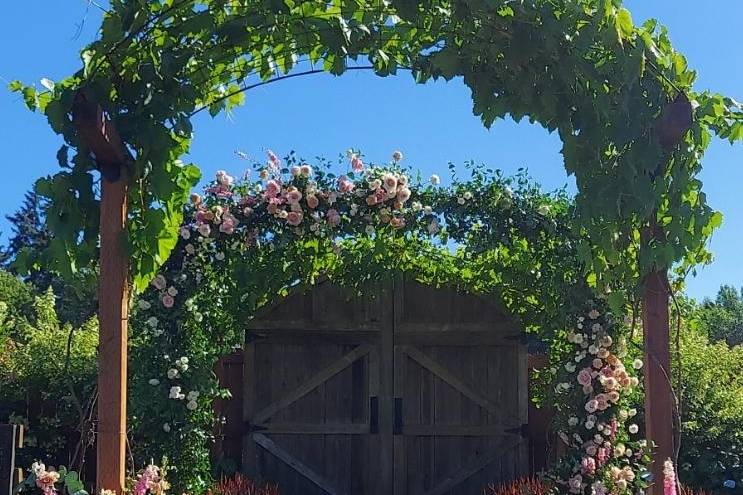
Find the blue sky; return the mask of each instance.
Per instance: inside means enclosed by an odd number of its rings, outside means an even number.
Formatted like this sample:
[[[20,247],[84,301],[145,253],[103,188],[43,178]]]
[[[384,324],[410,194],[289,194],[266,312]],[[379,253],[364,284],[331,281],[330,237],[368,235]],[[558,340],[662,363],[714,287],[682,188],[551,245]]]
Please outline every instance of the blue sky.
[[[266,147],[282,154],[294,149],[303,157],[325,156],[333,158],[349,147],[361,148],[372,161],[386,161],[395,148],[404,151],[406,164],[427,173],[445,173],[448,160],[459,164],[472,158],[511,173],[524,166],[548,190],[574,183],[563,170],[559,138],[527,123],[500,122],[487,131],[472,114],[469,92],[460,81],[416,86],[408,75],[382,79],[361,71],[338,78],[325,75],[297,78],[249,91],[246,106],[228,117],[199,116],[191,159],[202,167],[206,178],[221,168],[240,174],[246,163],[236,158],[234,151],[243,150],[252,158],[263,160]],[[58,79],[70,74],[80,66],[78,54],[81,47],[95,38],[101,14],[85,0],[29,0],[5,4],[0,34],[0,85],[14,79],[36,84],[42,78]],[[697,89],[711,89],[743,100],[743,52],[740,48],[740,20],[743,16],[743,3],[739,0],[713,0],[705,2],[686,0],[625,0],[637,24],[650,17],[658,19],[669,28],[674,45],[686,55],[691,66],[699,71]],[[725,214],[724,224],[711,241],[716,261],[688,280],[688,294],[698,298],[713,295],[721,283],[743,286],[743,264],[740,260],[740,246],[743,241],[743,208],[740,191],[743,180],[743,146],[715,142],[705,158],[702,179],[711,205]],[[0,229],[3,243],[10,229],[3,216],[14,211],[36,178],[56,171],[55,153],[62,142],[48,127],[44,117],[28,112],[18,97],[0,88],[0,142],[5,162],[5,180],[0,183]]]

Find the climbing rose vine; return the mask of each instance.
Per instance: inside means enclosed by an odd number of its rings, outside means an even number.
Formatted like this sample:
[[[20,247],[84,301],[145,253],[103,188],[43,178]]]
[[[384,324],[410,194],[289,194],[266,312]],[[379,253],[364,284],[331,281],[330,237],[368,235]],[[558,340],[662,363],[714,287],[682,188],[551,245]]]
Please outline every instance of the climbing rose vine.
[[[567,418],[558,431],[559,438],[571,450],[551,475],[557,485],[570,493],[600,495],[634,492],[645,485],[649,459],[646,440],[642,439],[636,419],[637,413],[628,397],[641,384],[635,373],[641,369],[643,364],[638,358],[628,368],[623,361],[627,358],[626,341],[622,338],[616,340],[613,327],[623,324],[615,321],[610,314],[603,314],[599,307],[591,307],[585,314],[578,316],[573,327],[566,335],[570,350],[564,355],[567,359],[558,375],[559,379],[555,386],[555,394],[566,398],[574,411],[567,411]]]
[[[443,272],[432,283],[460,283],[471,291],[493,292],[503,281],[489,278],[503,276],[516,259],[524,287],[537,288],[549,271],[537,259],[545,253],[519,254],[519,249],[545,248],[570,251],[570,233],[566,231],[552,239],[543,232],[558,233],[557,217],[565,214],[563,207],[521,187],[517,193],[503,180],[489,181],[475,172],[475,181],[444,187],[436,174],[425,184],[401,166],[402,152],[396,152],[385,166],[370,166],[353,149],[346,154],[347,172],[336,176],[323,166],[314,166],[289,157],[286,164],[270,151],[266,161],[252,172],[257,178],[240,181],[220,170],[203,195],[191,194],[191,206],[180,230],[177,262],[154,278],[136,308],[135,318],[146,330],[136,338],[148,339],[156,354],[155,376],[148,377],[146,390],[154,402],[166,402],[168,414],[157,417],[157,430],[176,439],[186,437],[200,416],[203,422],[214,398],[220,396],[218,385],[209,379],[213,362],[202,362],[202,349],[185,346],[183,340],[196,338],[186,327],[188,322],[212,332],[212,345],[225,350],[241,342],[239,335],[228,336],[225,314],[240,314],[245,306],[257,308],[275,298],[276,291],[262,286],[266,299],[254,300],[262,285],[276,287],[280,293],[315,272],[308,268],[320,263],[319,272],[350,271],[342,266],[344,256],[357,256],[354,243],[371,242],[365,249],[374,252],[412,245],[417,257],[442,256],[440,263],[422,263]],[[628,398],[638,387],[637,366],[625,366],[626,350],[621,335],[624,328],[606,309],[605,300],[591,299],[587,304],[562,305],[569,308],[556,339],[573,350],[562,355],[561,369],[552,375],[554,400],[571,405],[562,418],[560,438],[571,450],[550,476],[557,490],[577,494],[629,493],[641,485],[648,456]],[[574,258],[567,257],[568,262],[555,277],[564,283],[556,288],[557,297],[574,298],[576,286],[585,288],[569,269]],[[458,270],[447,273],[450,254],[446,245],[452,239],[463,244],[463,264]],[[479,256],[490,256],[498,251],[502,273],[493,272],[491,258],[487,258],[487,270],[474,278]],[[525,293],[510,300],[500,295],[514,314],[531,298]],[[296,262],[299,269],[282,281],[279,265]],[[481,217],[496,218],[500,226],[486,225]],[[311,247],[310,252],[292,253],[292,246]],[[248,278],[242,272],[248,265],[253,270]],[[577,292],[587,301],[591,291]],[[521,314],[525,322],[530,321],[528,313]],[[373,269],[367,264],[358,273]]]

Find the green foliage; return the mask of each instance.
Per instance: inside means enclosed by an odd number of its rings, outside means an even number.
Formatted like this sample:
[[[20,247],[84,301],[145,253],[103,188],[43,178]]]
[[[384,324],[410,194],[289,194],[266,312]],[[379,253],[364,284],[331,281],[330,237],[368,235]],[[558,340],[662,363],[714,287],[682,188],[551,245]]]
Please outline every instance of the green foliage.
[[[704,332],[712,342],[723,341],[732,346],[743,344],[743,293],[730,286],[722,285],[719,290],[715,300],[705,300],[697,310],[696,317],[699,323],[700,330]]]
[[[27,260],[37,258],[48,248],[51,238],[50,233],[45,226],[45,217],[47,205],[42,197],[31,190],[25,196],[22,206],[12,215],[5,216],[12,226],[12,236],[3,254],[6,258],[2,265],[13,274],[24,273],[24,281],[32,285],[35,291],[41,293],[52,287],[56,297],[56,310],[61,322],[69,322],[78,327],[88,321],[95,313],[97,302],[95,291],[96,273],[92,266],[80,271],[71,279],[65,279],[54,273],[44,266],[27,267]]]
[[[45,81],[41,91],[14,81],[9,87],[22,95],[28,107],[42,111],[66,143],[58,155],[63,171],[37,182],[36,191],[48,198],[56,214],[46,222],[54,237],[47,251],[29,262],[31,266],[46,265],[69,276],[94,258],[97,242],[97,199],[93,189],[94,165],[71,120],[75,95],[81,90],[108,113],[133,156],[131,165],[129,241],[135,284],[142,290],[174,249],[184,201],[200,174],[197,167],[178,162],[190,147],[193,114],[205,109],[214,116],[244,102],[243,89],[281,75],[295,74],[308,62],[333,74],[343,74],[354,60],[366,59],[376,74],[387,77],[406,67],[419,84],[432,79],[461,77],[472,93],[474,113],[489,127],[499,118],[529,119],[561,135],[566,170],[576,176],[580,259],[591,280],[601,291],[631,286],[654,266],[687,268],[709,260],[705,242],[722,218],[707,205],[700,180],[701,158],[713,134],[732,141],[743,139],[743,109],[731,98],[691,89],[696,75],[670,43],[667,31],[653,20],[637,27],[619,0],[541,0],[530,2],[451,0],[377,2],[373,0],[319,2],[259,0],[164,0],[153,2],[112,2],[103,20],[100,38],[82,50],[82,70],[60,82]],[[660,224],[666,235],[638,251],[640,232],[650,222]],[[687,94],[695,109],[688,133],[683,98],[668,107],[678,94]]]
[[[19,451],[18,465],[28,465],[38,459],[57,465],[72,461],[81,430],[92,428],[92,424],[83,421],[92,411],[95,383],[98,334],[96,321],[92,320],[77,328],[67,325],[61,326],[55,313],[53,292],[49,291],[26,302],[13,295],[30,293],[29,288],[5,272],[0,272],[0,278],[6,283],[0,284],[0,421],[25,424],[27,431],[25,448]],[[83,452],[78,451],[75,461],[79,461]],[[22,316],[26,311],[31,317]],[[6,290],[10,285],[14,290]]]
[[[720,490],[724,481],[732,479],[740,486],[743,482],[743,377],[740,372],[740,364],[743,360],[743,346],[730,347],[724,342],[711,343],[698,327],[699,321],[693,314],[683,328],[681,335],[681,359],[674,362],[674,366],[680,366],[682,381],[682,437],[679,475],[683,483],[712,490]]]

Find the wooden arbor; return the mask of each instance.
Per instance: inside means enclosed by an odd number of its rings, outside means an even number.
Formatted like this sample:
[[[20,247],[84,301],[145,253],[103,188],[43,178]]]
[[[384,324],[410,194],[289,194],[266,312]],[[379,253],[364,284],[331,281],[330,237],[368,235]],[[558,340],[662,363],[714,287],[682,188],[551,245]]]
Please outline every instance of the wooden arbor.
[[[101,203],[101,271],[99,291],[99,309],[101,342],[99,352],[99,381],[101,392],[99,400],[98,453],[98,487],[112,489],[122,494],[125,474],[126,416],[126,398],[128,263],[123,247],[127,214],[127,188],[129,179],[126,173],[129,155],[99,106],[88,103],[84,97],[75,102],[74,121],[84,142],[92,153],[102,174]],[[645,339],[645,360],[647,367],[645,375],[647,434],[649,440],[657,445],[655,457],[656,461],[674,457],[675,448],[673,438],[674,408],[669,377],[670,371],[668,298],[669,294],[667,276],[663,271],[654,271],[644,280],[643,323]],[[393,344],[392,364],[401,361],[403,354],[415,360],[406,350],[396,351]],[[395,406],[388,399],[380,397],[377,402],[381,410]],[[656,481],[661,479],[662,462],[655,462],[653,470]],[[393,480],[398,484],[399,476]],[[380,418],[380,428],[384,421]]]
[[[527,357],[522,330],[487,300],[446,289],[435,289],[401,279],[375,293],[377,297],[348,299],[339,288],[327,282],[319,284],[308,294],[293,295],[250,323],[244,359],[244,409],[242,467],[249,475],[279,481],[283,492],[289,495],[393,494],[424,495],[478,493],[487,482],[513,479],[527,471],[527,443],[522,433],[527,420]]]

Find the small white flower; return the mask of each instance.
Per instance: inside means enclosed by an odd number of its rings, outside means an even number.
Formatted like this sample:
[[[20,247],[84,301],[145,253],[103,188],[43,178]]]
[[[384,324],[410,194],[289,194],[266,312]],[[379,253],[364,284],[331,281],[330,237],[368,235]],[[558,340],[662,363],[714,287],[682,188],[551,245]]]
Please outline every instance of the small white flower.
[[[367,225],[365,229],[365,233],[368,235],[373,235],[375,232],[375,230],[373,226],[371,225]]]
[[[221,261],[225,259],[225,255],[223,252],[219,252],[215,254],[215,259],[218,259],[216,260]]]
[[[169,288],[168,286],[167,292],[170,296],[175,297],[178,293],[177,289],[175,287],[171,286]]]
[[[568,423],[571,426],[575,426],[578,424],[579,420],[577,417],[573,416],[569,418]]]
[[[433,213],[433,210],[431,206],[424,206],[423,210],[424,212],[424,214],[429,215]]]
[[[595,424],[593,421],[586,421],[585,426],[586,429],[593,429]]]
[[[413,201],[411,205],[411,207],[412,211],[417,212],[421,211],[423,207],[423,206],[420,202],[416,201]]]
[[[163,426],[163,430],[167,433],[169,433],[171,431],[171,427],[169,423],[164,423]]]
[[[633,368],[637,370],[641,369],[642,368],[644,364],[642,360],[640,359],[635,359],[633,362]]]
[[[181,393],[181,387],[179,386],[172,386],[169,391],[169,398],[172,399],[179,399],[182,394]]]
[[[464,205],[465,203],[465,199],[462,197],[458,197],[457,199],[457,203],[460,205]]]
[[[190,391],[187,395],[187,400],[189,401],[193,401],[197,400],[200,395],[200,393],[201,392],[193,390],[195,391]]]
[[[634,409],[630,409],[628,412],[629,417],[633,417],[637,415],[637,410],[633,408]]]
[[[152,327],[153,328],[157,326],[158,324],[158,319],[154,316],[149,317],[146,322],[148,326]]]
[[[153,378],[149,380],[148,383],[153,386],[156,386],[160,384],[160,382],[158,379],[154,378]]]
[[[431,184],[435,186],[439,185],[441,181],[439,176],[435,174],[433,174],[432,176],[431,174],[430,180]]]
[[[468,201],[472,199],[473,196],[471,192],[470,191],[466,191],[463,195],[463,198]]]
[[[638,425],[636,424],[632,424],[628,427],[628,431],[632,434],[634,434],[638,433],[639,429]]]
[[[143,299],[138,301],[138,306],[140,310],[144,310],[145,311],[150,309],[151,308],[151,304],[147,301]]]
[[[178,377],[179,376],[179,372],[177,369],[173,368],[172,368],[167,371],[167,377],[172,380]]]
[[[595,310],[597,309],[592,309],[588,314],[589,318],[593,320],[597,319],[600,315],[599,311]]]
[[[192,411],[197,409],[198,405],[196,401],[188,401],[186,406],[187,408],[187,409]]]
[[[190,239],[191,235],[191,234],[190,230],[186,227],[182,227],[180,231],[180,234],[183,239],[186,240]]]

